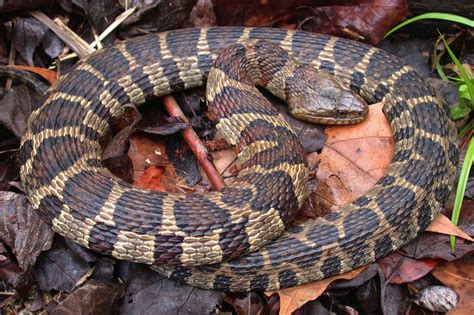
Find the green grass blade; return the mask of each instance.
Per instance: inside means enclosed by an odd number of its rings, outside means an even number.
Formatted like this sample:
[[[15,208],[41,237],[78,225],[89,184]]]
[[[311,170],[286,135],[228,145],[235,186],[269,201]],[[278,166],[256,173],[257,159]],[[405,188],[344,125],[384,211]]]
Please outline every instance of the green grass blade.
[[[457,225],[458,223],[461,208],[464,197],[468,176],[473,163],[474,157],[474,138],[471,138],[464,161],[461,171],[457,187],[455,200],[454,203],[452,216],[451,221],[452,219],[453,224]],[[451,249],[454,250],[455,246],[455,236],[451,235],[450,238]]]
[[[466,106],[464,101],[461,99],[459,99],[459,105],[450,109],[450,115],[453,121],[454,120],[458,120],[462,118],[468,116],[471,111],[471,109]]]
[[[443,35],[441,33],[441,39],[442,39],[449,54],[459,71],[463,80],[467,87],[467,89],[472,98],[470,99],[474,98],[474,87],[470,77],[465,69],[450,48]]]
[[[467,132],[469,132],[474,129],[474,120],[472,120],[464,126],[459,132],[458,134],[460,138],[464,137]]]
[[[435,53],[434,58],[435,67],[438,74],[441,79],[445,81],[450,81],[444,72],[440,63],[440,59],[439,55]]]
[[[439,12],[431,12],[416,16],[405,21],[396,26],[390,30],[384,35],[383,39],[384,39],[396,31],[405,26],[419,20],[428,19],[433,19],[444,20],[457,23],[463,24],[469,27],[474,27],[474,21],[470,19],[460,16],[452,14]]]

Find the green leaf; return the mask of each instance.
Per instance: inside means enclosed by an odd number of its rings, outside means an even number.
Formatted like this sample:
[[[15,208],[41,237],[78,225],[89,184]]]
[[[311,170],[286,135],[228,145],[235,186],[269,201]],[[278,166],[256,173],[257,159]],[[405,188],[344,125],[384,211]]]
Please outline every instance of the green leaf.
[[[416,21],[426,19],[433,19],[444,20],[453,22],[463,24],[469,27],[474,27],[474,21],[470,19],[460,16],[452,14],[439,12],[431,12],[416,16],[405,21],[396,26],[390,30],[384,35],[384,39],[394,32],[403,27]]]
[[[462,84],[458,87],[459,95],[460,97],[468,100],[472,101],[472,95],[470,95],[466,84]],[[472,107],[472,104],[471,105]]]
[[[464,197],[468,176],[473,163],[474,157],[474,138],[471,138],[464,161],[461,171],[457,187],[452,216],[451,220],[452,220],[453,224],[457,225],[459,220],[460,211]],[[450,242],[452,250],[454,251],[455,245],[455,236],[451,235],[450,238]]]
[[[447,50],[451,58],[455,64],[459,71],[462,79],[466,85],[468,92],[469,93],[471,97],[470,99],[474,99],[474,85],[469,75],[458,59],[454,54],[447,43],[443,35],[441,34],[440,33],[441,39],[442,39]]]
[[[457,120],[462,118],[468,115],[471,111],[471,109],[466,106],[463,101],[460,100],[460,105],[452,108],[450,108],[450,113],[451,117],[453,120]]]

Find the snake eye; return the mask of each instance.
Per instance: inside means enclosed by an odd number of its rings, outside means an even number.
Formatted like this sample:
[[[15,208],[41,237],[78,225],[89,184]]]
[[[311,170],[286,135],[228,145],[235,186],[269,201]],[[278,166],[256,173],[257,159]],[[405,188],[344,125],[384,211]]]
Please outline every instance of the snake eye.
[[[344,116],[346,115],[346,111],[345,111],[341,109],[336,109],[336,111],[335,111],[337,116]]]

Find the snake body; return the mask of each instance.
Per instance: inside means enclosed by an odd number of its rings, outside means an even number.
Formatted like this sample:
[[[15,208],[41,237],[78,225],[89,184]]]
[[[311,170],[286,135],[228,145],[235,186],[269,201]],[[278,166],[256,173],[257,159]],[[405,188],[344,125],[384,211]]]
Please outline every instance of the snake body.
[[[379,49],[353,41],[299,31],[259,28],[210,28],[177,30],[128,40],[116,46],[99,51],[81,62],[54,87],[44,105],[31,115],[20,147],[21,177],[31,204],[55,231],[95,251],[118,258],[147,264],[168,277],[200,287],[227,291],[272,290],[296,285],[348,271],[384,256],[410,241],[430,223],[446,202],[454,178],[458,155],[455,129],[440,101],[424,79],[398,59]],[[125,103],[143,104],[149,98],[203,85],[218,52],[229,45],[249,39],[266,40],[278,45],[300,62],[334,75],[370,102],[387,101],[384,110],[393,130],[395,149],[393,160],[385,176],[363,196],[336,212],[290,228],[272,242],[257,250],[281,232],[303,201],[307,171],[298,144],[283,152],[280,146],[286,141],[293,144],[291,132],[283,133],[281,139],[274,139],[276,154],[263,158],[259,146],[248,142],[240,148],[253,168],[240,173],[235,184],[219,192],[183,195],[139,190],[116,178],[101,164],[99,140],[108,132],[111,120],[121,114]],[[247,108],[231,112],[229,117],[219,121],[218,125],[233,128],[238,135],[250,134],[261,124],[286,131],[286,123]],[[243,258],[217,264],[247,253]]]

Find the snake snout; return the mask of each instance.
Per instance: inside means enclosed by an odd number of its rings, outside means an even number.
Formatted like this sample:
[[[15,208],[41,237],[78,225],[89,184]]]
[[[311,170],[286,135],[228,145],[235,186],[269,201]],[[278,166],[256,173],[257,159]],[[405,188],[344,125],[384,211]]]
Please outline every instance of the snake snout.
[[[342,119],[353,119],[353,123],[359,122],[364,119],[368,112],[368,105],[366,101],[356,93],[352,91],[347,90],[343,90],[341,93],[341,97],[339,101],[335,106],[334,112],[336,117]]]

